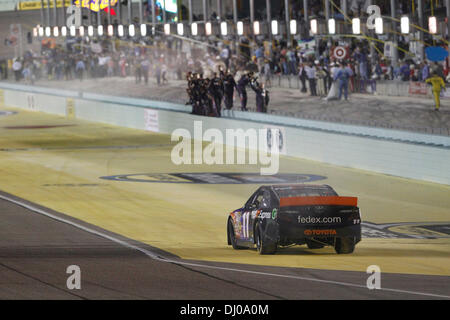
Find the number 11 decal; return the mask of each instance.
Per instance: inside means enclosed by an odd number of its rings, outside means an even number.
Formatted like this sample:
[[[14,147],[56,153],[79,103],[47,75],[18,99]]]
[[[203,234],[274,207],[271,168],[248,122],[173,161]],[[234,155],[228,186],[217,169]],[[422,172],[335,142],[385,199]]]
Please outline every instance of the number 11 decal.
[[[243,237],[245,238],[249,238],[249,222],[250,212],[245,212],[243,215],[242,227],[243,231]]]

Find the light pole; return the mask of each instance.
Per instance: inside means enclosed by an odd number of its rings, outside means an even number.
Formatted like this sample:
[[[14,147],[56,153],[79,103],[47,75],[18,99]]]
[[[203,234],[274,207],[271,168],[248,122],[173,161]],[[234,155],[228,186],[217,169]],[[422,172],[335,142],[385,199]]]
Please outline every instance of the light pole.
[[[272,18],[271,13],[271,0],[266,0],[266,16],[267,24],[269,27],[269,29],[271,29],[271,22]],[[271,42],[273,41],[273,37],[272,30],[269,31],[270,35]]]
[[[155,31],[156,23],[156,19],[155,4],[155,0],[151,0],[152,12],[152,33],[156,32]]]
[[[44,11],[44,4],[43,0],[41,0],[41,8],[40,12],[41,16],[41,26],[43,27],[45,22]]]
[[[253,38],[253,45],[256,41],[256,37],[254,27],[255,18],[254,9],[254,0],[249,0],[250,12],[250,22],[252,30]]]
[[[217,0],[217,12],[218,20],[221,21],[222,19],[222,0]]]
[[[394,68],[398,63],[398,52],[397,48],[398,44],[398,38],[396,32],[396,24],[395,20],[396,14],[395,0],[391,0],[391,17],[393,18],[392,21],[392,30],[394,31],[393,35],[393,39],[394,45],[392,49],[392,58]]]
[[[163,23],[165,24],[167,19],[166,14],[166,4],[165,0],[163,0],[163,10],[162,8],[163,12]]]
[[[308,6],[308,0],[303,0],[304,16],[305,27],[308,32],[309,29],[309,23]],[[309,35],[309,31],[307,34]]]
[[[111,25],[111,11],[110,4],[110,0],[108,0],[108,25]]]
[[[375,42],[373,41],[369,41],[370,49],[371,64],[373,65],[375,62]],[[369,33],[371,33],[371,37],[374,37],[374,32],[373,30]],[[373,4],[373,0],[369,0],[369,5],[371,5]],[[395,32],[395,29],[394,30]]]
[[[122,23],[122,19],[121,6],[121,2],[122,1],[118,0],[117,6],[117,10],[118,24],[121,25]],[[91,13],[91,10],[90,11]]]
[[[129,0],[128,2],[127,0],[127,4],[128,20],[128,21],[129,26],[132,22],[132,7],[131,0]],[[154,8],[152,6],[152,12]],[[97,11],[100,12],[100,11],[101,10]]]
[[[48,26],[52,25],[50,23],[50,2],[49,2],[50,0],[45,1],[47,2],[47,10],[46,8],[47,14],[47,26]]]
[[[208,20],[208,14],[207,1],[205,0],[203,0],[203,10],[204,22],[206,23]]]
[[[446,7],[447,23],[447,34],[450,40],[450,0],[446,0]],[[450,53],[450,45],[448,49],[449,51],[449,55]]]
[[[54,24],[53,26],[57,26],[58,25],[57,12],[57,5],[56,0],[53,0],[53,8],[54,22],[53,20]]]
[[[142,0],[139,0],[139,24],[141,25],[143,22],[143,7]]]
[[[192,24],[193,20],[192,4],[192,0],[190,0],[188,1],[189,11],[189,24]]]
[[[340,0],[342,1],[341,4],[342,10],[344,15],[343,32],[345,35],[347,28],[347,27],[345,23],[345,19],[346,19],[348,15],[348,11],[347,0]]]
[[[253,25],[255,19],[254,4],[254,0],[249,0],[250,12],[250,20],[253,27]]]
[[[287,43],[287,47],[290,47],[292,44],[290,32],[289,25],[290,18],[289,9],[289,0],[285,0],[285,23],[286,29]],[[329,0],[325,0],[327,1]]]
[[[420,28],[422,28],[424,27],[423,13],[423,0],[418,0],[418,9],[417,7],[418,15],[418,21]],[[423,60],[424,58],[424,53],[422,43],[423,45],[424,36],[423,29],[419,30],[419,37],[420,43],[421,45],[419,46],[420,50],[419,51],[420,59]],[[447,9],[448,11],[448,6]]]

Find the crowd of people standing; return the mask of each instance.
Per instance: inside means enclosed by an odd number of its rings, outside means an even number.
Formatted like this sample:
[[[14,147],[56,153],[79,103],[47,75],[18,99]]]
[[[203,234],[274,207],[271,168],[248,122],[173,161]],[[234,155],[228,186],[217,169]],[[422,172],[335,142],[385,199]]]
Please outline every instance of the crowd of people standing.
[[[254,46],[240,43],[238,47],[233,47],[228,42],[207,43],[203,46],[170,45],[163,43],[148,45],[130,42],[121,43],[104,40],[95,40],[88,41],[81,39],[74,44],[56,45],[49,47],[44,46],[39,54],[28,52],[23,57],[12,62],[10,67],[17,82],[23,79],[32,83],[41,79],[61,81],[65,80],[108,77],[134,77],[136,84],[147,84],[152,76],[158,85],[167,85],[170,79],[188,79],[190,99],[196,107],[195,113],[220,115],[221,105],[218,101],[224,99],[226,109],[230,106],[225,87],[233,88],[239,96],[241,103],[241,110],[247,110],[247,88],[251,88],[255,93],[257,100],[257,111],[264,112],[267,108],[268,93],[267,89],[271,87],[273,78],[277,76],[298,76],[302,92],[309,91],[310,95],[324,98],[328,100],[348,98],[349,92],[376,93],[376,82],[380,80],[417,81],[424,82],[434,74],[438,75],[446,83],[450,77],[448,63],[433,63],[405,58],[395,65],[376,52],[374,56],[370,56],[368,42],[353,40],[346,45],[347,54],[344,59],[338,59],[331,54],[334,45],[318,43],[319,49],[305,46],[289,47],[284,43],[276,41],[272,43],[260,42]],[[223,99],[206,99],[210,96],[217,95]],[[234,78],[227,82],[226,76]],[[190,78],[195,73],[195,79]]]
[[[235,89],[240,97],[240,107],[241,111],[248,111],[247,106],[247,89],[248,85],[255,92],[256,104],[256,111],[266,113],[269,100],[269,92],[265,89],[264,84],[261,84],[252,72],[243,72],[236,82],[234,76],[229,70],[225,71],[220,68],[218,76],[215,72],[211,78],[204,78],[202,74],[188,72],[187,76],[188,86],[187,92],[189,97],[187,104],[192,105],[192,114],[208,116],[212,116],[221,117],[222,101],[227,110],[233,109],[234,100]]]

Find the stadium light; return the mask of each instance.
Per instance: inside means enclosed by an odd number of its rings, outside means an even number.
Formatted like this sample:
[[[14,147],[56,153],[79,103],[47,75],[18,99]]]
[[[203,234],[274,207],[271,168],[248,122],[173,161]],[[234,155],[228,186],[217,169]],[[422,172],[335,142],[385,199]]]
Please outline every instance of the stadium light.
[[[197,36],[198,34],[198,24],[194,22],[194,23],[191,24],[191,33],[193,36]]]
[[[45,29],[45,33],[46,37],[50,37],[51,35],[51,28],[50,27],[46,27]]]
[[[62,26],[61,29],[61,35],[64,37],[68,36],[67,35],[67,28],[66,26]]]
[[[183,36],[184,32],[184,27],[183,23],[178,23],[177,26],[177,31],[178,35]]]
[[[334,18],[332,18],[328,20],[328,30],[329,34],[335,34],[336,32],[336,22]]]
[[[109,36],[113,36],[114,34],[114,30],[113,25],[108,25],[107,29],[108,35]]]
[[[242,34],[243,36],[244,30],[244,26],[242,21],[238,21],[237,24],[237,34],[241,36]]]
[[[118,31],[117,29],[118,35],[119,37],[123,37],[124,35],[124,26],[122,25],[118,25]]]
[[[272,35],[277,35],[278,33],[278,21],[276,20],[272,20],[271,23],[271,29]]]
[[[409,21],[409,17],[405,16],[404,16],[402,17],[401,18],[401,33],[404,34],[409,34],[410,30]]]
[[[58,37],[59,35],[59,29],[56,25],[53,29],[53,35],[54,37]]]
[[[164,31],[165,35],[170,35],[170,24],[166,23],[165,25],[164,23]]]
[[[359,34],[361,33],[361,29],[360,20],[359,18],[353,18],[352,21],[352,28],[353,34]]]
[[[377,17],[376,19],[375,17],[375,30],[376,34],[383,34],[383,19],[381,17]]]
[[[141,36],[146,36],[147,32],[147,25],[145,24],[141,24],[140,29]]]
[[[435,16],[430,16],[428,22],[429,28],[429,32],[432,34],[436,34],[437,32],[437,20]]]
[[[260,33],[260,25],[259,21],[254,21],[253,25],[253,29],[254,35],[259,35]]]
[[[80,36],[84,36],[85,32],[84,26],[80,26],[79,29],[79,34]]]
[[[70,26],[70,34],[72,37],[76,36],[76,27],[74,26]]]
[[[43,27],[39,27],[38,29],[38,33],[40,37],[43,37],[44,35],[44,28]]]
[[[103,25],[99,25],[97,29],[97,32],[99,36],[102,36],[104,31],[103,29]]]
[[[128,29],[129,36],[134,37],[136,33],[135,29],[135,25],[134,24],[130,24],[132,25],[129,25],[129,31]]]
[[[310,29],[312,34],[317,34],[318,28],[318,26],[317,19],[312,19],[310,22]]]
[[[226,21],[222,21],[220,25],[221,33],[222,36],[227,36],[228,32],[228,26]]]
[[[205,25],[205,32],[207,36],[211,35],[212,33],[212,26],[211,22],[206,22]]]
[[[88,35],[89,37],[93,37],[94,33],[94,27],[91,25],[89,25],[87,29],[88,33]]]
[[[293,34],[297,34],[297,21],[295,20],[290,20],[290,33]]]

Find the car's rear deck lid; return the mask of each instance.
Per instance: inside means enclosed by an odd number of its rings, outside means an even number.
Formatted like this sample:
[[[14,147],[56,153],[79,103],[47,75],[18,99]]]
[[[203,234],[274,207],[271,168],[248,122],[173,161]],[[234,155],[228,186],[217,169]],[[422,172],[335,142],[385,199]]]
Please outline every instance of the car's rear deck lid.
[[[304,197],[286,197],[280,199],[280,207],[301,206],[324,205],[352,206],[357,207],[357,197],[328,196],[306,196]]]

